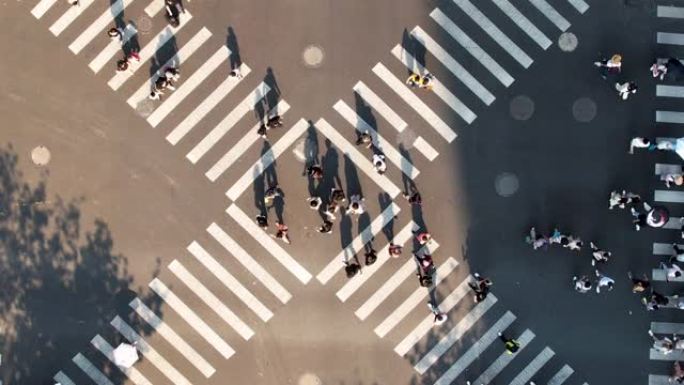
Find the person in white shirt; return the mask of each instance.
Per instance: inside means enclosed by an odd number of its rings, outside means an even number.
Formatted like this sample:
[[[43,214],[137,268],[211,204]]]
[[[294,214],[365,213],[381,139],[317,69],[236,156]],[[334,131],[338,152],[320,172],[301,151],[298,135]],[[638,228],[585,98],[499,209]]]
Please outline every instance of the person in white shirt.
[[[346,215],[355,214],[363,214],[365,211],[365,198],[362,198],[361,195],[355,194],[350,197],[350,204],[346,211]]]
[[[592,286],[591,282],[587,276],[583,276],[580,278],[574,275],[573,280],[575,284],[574,289],[578,292],[583,294],[586,293],[591,290]]]
[[[446,322],[447,318],[447,315],[439,310],[437,306],[435,306],[432,302],[428,302],[427,306],[433,314],[434,316],[434,325],[436,326],[440,325],[445,322]]]
[[[652,143],[652,141],[647,138],[641,137],[635,137],[630,140],[629,154],[633,154],[635,148],[642,148],[651,149]]]
[[[664,271],[665,269],[666,277],[666,281],[670,281],[681,277],[682,275],[682,269],[677,265],[673,263],[672,263],[670,267],[668,267],[664,262],[660,262],[660,266]]]
[[[382,175],[386,171],[387,167],[385,160],[385,156],[382,154],[377,154],[377,153],[373,155],[372,160],[373,165],[376,171],[377,172]]]
[[[657,338],[651,330],[648,331],[649,336],[651,336],[653,340],[653,349],[663,354],[671,354],[674,348],[674,343],[670,338],[666,337],[661,338]]]
[[[602,263],[606,263],[611,255],[611,253],[610,252],[600,249],[592,242],[590,242],[590,246],[592,250],[592,266],[596,265],[597,262]]]
[[[680,173],[668,173],[670,174],[665,174],[662,178],[667,188],[670,188],[672,183],[673,183],[678,186],[681,186],[684,182],[684,176]]]
[[[600,290],[602,287],[606,287],[608,291],[612,290],[614,286],[615,281],[611,278],[604,275],[597,269],[595,273],[597,277],[597,283],[596,292],[600,294]]]
[[[631,81],[630,82],[620,83],[615,83],[615,88],[618,92],[618,94],[623,100],[627,100],[630,94],[635,94],[637,91],[638,87],[635,82]]]

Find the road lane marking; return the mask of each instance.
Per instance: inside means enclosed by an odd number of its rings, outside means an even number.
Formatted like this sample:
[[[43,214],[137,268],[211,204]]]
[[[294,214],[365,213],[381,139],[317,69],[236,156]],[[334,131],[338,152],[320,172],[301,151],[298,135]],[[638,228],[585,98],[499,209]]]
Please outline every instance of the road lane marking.
[[[570,366],[566,364],[549,380],[548,385],[562,385],[574,372],[574,371]]]
[[[583,14],[584,13],[589,9],[589,5],[583,0],[568,0],[569,3],[577,9],[577,11]]]
[[[41,0],[31,11],[31,13],[36,19],[40,19],[57,1],[58,0]]]
[[[477,384],[488,384],[507,366],[509,365],[518,354],[512,355],[505,351],[482,373],[481,373],[479,377],[473,382]],[[534,333],[527,329],[516,339],[520,344],[520,348],[518,352],[522,351],[535,337]]]
[[[84,356],[80,353],[77,353],[72,359],[73,362],[98,385],[114,385],[107,377],[107,376],[98,369]]]
[[[130,379],[134,384],[139,385],[152,385],[152,383],[146,378],[134,367],[128,368],[123,367],[116,365],[115,360],[113,354],[114,349],[104,338],[97,334],[91,341],[92,345],[108,358],[108,360]]]
[[[528,383],[533,377],[555,354],[549,347],[545,347],[542,352],[537,355],[514,379],[509,385],[524,385]],[[525,346],[521,341],[521,349]]]
[[[540,30],[508,0],[492,0],[499,8],[503,12],[523,31],[543,49],[545,50],[553,44],[550,39]],[[579,2],[583,0],[575,0]]]
[[[425,156],[428,160],[433,161],[439,154],[429,143],[419,136],[416,139],[413,144],[414,147]]]
[[[367,86],[363,82],[359,81],[352,89],[372,108],[377,112],[398,132],[402,132],[407,127],[407,123],[388,105],[376,94]]]
[[[563,32],[564,32],[569,28],[571,24],[558,12],[545,0],[529,0],[531,4],[535,7],[556,26]]]
[[[53,378],[54,380],[62,385],[75,385],[75,384],[66,374],[61,371],[59,371]]]

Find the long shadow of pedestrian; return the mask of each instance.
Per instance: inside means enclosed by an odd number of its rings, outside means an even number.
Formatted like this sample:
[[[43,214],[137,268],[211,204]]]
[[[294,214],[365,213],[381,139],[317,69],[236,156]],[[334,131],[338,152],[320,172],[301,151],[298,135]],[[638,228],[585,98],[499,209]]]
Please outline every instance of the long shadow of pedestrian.
[[[355,165],[351,159],[345,154],[344,157],[344,164],[346,187],[347,195],[350,196],[357,194],[363,196],[362,186],[361,186],[359,178],[357,169]]]
[[[323,171],[323,177],[317,192],[322,195],[321,198],[325,203],[329,203],[329,193],[333,188],[342,187],[341,180],[339,174],[339,156],[337,151],[329,139],[325,139],[326,152],[321,160]]]
[[[266,95],[262,95],[262,89],[258,88],[255,93],[255,97],[254,110],[255,117],[259,122],[264,123],[264,119],[266,115]]]
[[[125,20],[124,9],[122,9],[120,13],[115,13],[114,10],[113,5],[118,1],[116,0],[110,0],[110,11],[112,14],[114,25],[117,29],[118,28],[122,30],[125,30],[126,26]]]
[[[169,40],[164,44],[160,44],[162,40],[159,41],[155,52],[155,62],[151,64],[150,73],[153,74],[157,73],[168,61],[172,61],[174,66],[178,66],[179,62],[179,59],[177,55],[178,51],[177,41],[171,29],[167,27],[164,33],[170,36]]]
[[[253,169],[254,176],[253,186],[254,200],[255,207],[260,215],[267,215],[267,211],[264,199],[265,197],[265,192],[266,176],[265,172],[261,172],[258,168]],[[269,142],[264,142],[264,144],[260,155],[263,157],[265,154],[271,151],[271,147]]]
[[[395,215],[382,230],[388,242],[392,241],[394,237],[394,224],[396,217]],[[392,204],[392,200],[390,196],[386,193],[379,193],[378,196],[378,200],[381,211],[384,213],[386,208]]]
[[[415,183],[412,179],[403,172],[403,169],[409,169],[413,164],[410,153],[405,147],[403,143],[399,143],[399,151],[405,160],[402,160],[402,182],[405,194],[409,194],[416,188]],[[403,164],[406,162],[408,164]]]
[[[363,120],[363,122],[359,121],[356,125],[357,129],[357,141],[362,133],[358,129],[358,127],[362,126],[364,122],[374,129],[377,133],[378,131],[377,122],[375,117],[371,108],[365,101],[358,93],[354,93],[355,101],[355,107],[356,113],[359,119]],[[377,144],[377,138],[373,137],[373,142]]]
[[[266,103],[269,109],[269,110],[275,108],[279,102],[281,97],[281,91],[279,87],[274,73],[272,68],[268,66],[267,72],[264,78],[264,83],[272,90],[266,96]]]
[[[132,51],[139,52],[140,50],[140,46],[137,33],[134,34],[130,33],[130,38],[122,45],[122,49],[125,57],[129,57]],[[129,20],[129,25],[137,31],[138,27],[133,20]]]
[[[405,29],[404,29],[402,37],[402,46],[407,53],[406,58],[408,66],[407,67],[409,75],[413,72],[409,68],[414,68],[416,62],[425,68],[426,62],[426,57],[425,59],[426,50],[424,44],[418,39],[412,35]]]
[[[351,243],[353,238],[352,233],[352,221],[351,217],[346,215],[342,215],[340,223],[340,237],[341,247],[344,249]],[[352,257],[353,259],[353,255],[349,255],[345,253],[345,257],[348,262]]]
[[[240,67],[242,63],[239,46],[238,42],[237,37],[232,26],[228,26],[227,31],[226,45],[231,53],[229,59],[231,70],[234,70]]]
[[[307,167],[314,165],[319,164],[319,152],[318,137],[316,129],[311,121],[309,121],[309,126],[307,130],[307,134],[304,146],[304,154],[305,158],[303,174],[307,176],[308,188],[309,197],[320,196],[320,185],[316,189],[314,178],[307,173]],[[324,179],[325,177],[326,171],[324,167]],[[324,183],[321,180],[321,185]]]

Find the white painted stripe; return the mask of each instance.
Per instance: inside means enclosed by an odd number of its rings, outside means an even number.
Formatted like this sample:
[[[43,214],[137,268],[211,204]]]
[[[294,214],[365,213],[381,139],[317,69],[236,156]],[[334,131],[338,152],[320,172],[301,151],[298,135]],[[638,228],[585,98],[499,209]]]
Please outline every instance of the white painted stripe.
[[[40,19],[56,2],[58,0],[42,0],[31,10],[31,14],[37,19]]]
[[[236,331],[243,339],[248,340],[254,335],[254,331],[245,323],[217,297],[208,289],[195,277],[178,261],[174,259],[168,267],[176,276],[183,283],[222,319]]]
[[[657,43],[659,44],[680,45],[684,45],[684,34],[678,33],[673,33],[657,32]]]
[[[533,60],[519,47],[509,38],[476,7],[468,0],[453,0],[462,10],[465,13],[502,48],[524,67],[527,68],[532,64]]]
[[[664,375],[655,375],[649,374],[648,379],[649,380],[648,385],[670,385],[674,382],[670,381],[670,376]]]
[[[344,302],[378,271],[390,258],[389,251],[389,244],[378,252],[378,257],[375,263],[363,269],[363,274],[357,274],[346,282],[342,288],[338,290],[336,294],[339,299]],[[412,232],[418,226],[411,220],[402,230],[393,237],[392,242],[398,245],[402,245],[409,241],[412,237]]]
[[[152,385],[152,383],[146,378],[134,367],[128,368],[123,367],[116,365],[115,360],[113,354],[114,348],[102,337],[98,334],[91,340],[91,344],[110,360],[114,366],[117,366],[134,384],[139,385]]]
[[[569,28],[571,24],[558,12],[545,0],[529,0],[532,5],[534,6],[555,25],[563,32],[564,32]]]
[[[60,371],[52,378],[61,385],[75,385],[75,384],[66,374],[61,371]]]
[[[664,190],[654,190],[654,200],[658,202],[679,203],[684,203],[684,191]]]
[[[670,335],[675,334],[680,335],[684,335],[684,323],[660,322],[651,322],[651,326],[650,329],[656,334],[665,334]]]
[[[663,269],[652,269],[652,280],[654,281],[658,281],[679,282],[684,282],[684,276],[681,276],[677,278],[672,278],[668,280],[670,281],[667,280],[666,271]]]
[[[669,354],[665,354],[658,351],[652,348],[649,351],[649,360],[670,361],[680,361],[684,360],[684,351],[680,350],[675,350]]]
[[[456,113],[469,124],[473,122],[477,117],[475,113],[471,110],[459,99],[452,93],[437,79],[433,77],[431,91],[441,99]],[[401,45],[397,45],[391,51],[394,56],[406,66],[406,68],[415,73],[424,74],[428,72],[426,68],[410,53],[405,50]]]
[[[673,253],[673,249],[672,244],[668,243],[653,243],[653,254],[656,255],[672,255]],[[684,245],[679,244],[678,247],[683,248],[684,248]]]
[[[206,229],[214,238],[219,243],[228,251],[277,298],[284,304],[290,300],[292,295],[233,239],[214,222]],[[199,261],[202,263],[223,282],[227,282],[228,272],[219,263],[214,260],[203,260]],[[254,311],[261,315],[262,320],[266,321],[271,318],[267,313],[255,307]]]
[[[377,131],[358,115],[344,101],[340,100],[332,107],[360,133],[368,132],[372,138],[375,145],[386,155],[387,159],[398,167],[407,176],[411,179],[415,179],[419,175],[420,171],[407,159],[393,147],[393,145],[376,132]]]
[[[84,356],[80,353],[77,353],[71,360],[98,385],[114,385],[111,381]]]
[[[130,39],[137,34],[137,31],[133,25],[128,24],[124,30],[122,42],[116,40],[110,39],[110,41],[104,49],[89,63],[89,67],[94,73],[98,73],[116,54],[120,53],[122,44],[127,44]]]
[[[548,385],[562,385],[574,372],[574,371],[570,366],[566,364],[549,380]]]
[[[656,96],[661,97],[669,97],[684,98],[684,87],[680,86],[662,85],[656,85]]]
[[[251,130],[244,136],[220,159],[204,174],[210,181],[214,182],[250,148],[254,143],[260,139],[260,136],[255,133],[261,125],[261,121],[253,126]],[[271,117],[277,114],[282,117],[289,110],[290,106],[285,100],[280,100],[277,106],[272,109],[268,112],[267,117]]]
[[[432,348],[428,353],[424,356],[414,365],[414,369],[422,375],[466,333],[497,301],[493,296],[489,295],[483,301],[479,303],[465,316],[457,323],[455,327],[436,344]],[[495,325],[490,328],[469,350],[456,363],[456,367],[452,366],[445,374],[445,377],[451,371],[458,371],[453,378],[454,378],[478,356],[479,352],[491,344],[497,336],[497,333],[502,331],[517,318],[509,311],[500,318]],[[445,385],[451,382],[446,380]]]
[[[77,54],[108,26],[112,23],[112,19],[117,17],[133,0],[116,0],[110,7],[83,32],[69,45],[69,49],[75,54]]]
[[[458,79],[487,105],[490,105],[495,99],[494,95],[489,91],[471,74],[444,49],[423,30],[417,25],[410,34],[416,39],[436,58]]]
[[[682,173],[682,165],[678,164],[672,164],[656,163],[655,166],[655,174],[658,175],[674,174],[678,173]]]
[[[376,111],[394,128],[399,132],[401,132],[407,127],[407,123],[388,105],[376,94],[368,87],[363,82],[359,81],[352,89],[367,103]]]
[[[137,297],[129,303],[130,307],[158,333],[164,338],[173,346],[194,366],[207,378],[213,375],[216,370],[193,348],[187,343],[171,328],[162,320]]]
[[[556,354],[549,347],[545,347],[542,352],[537,355],[514,379],[509,385],[523,385],[527,384],[540,369]]]
[[[151,91],[151,87],[159,76],[159,74],[163,74],[164,69],[168,67],[178,67],[188,60],[188,58],[202,46],[212,35],[210,31],[203,27],[200,31],[195,34],[180,50],[163,65],[159,67],[158,73],[146,80],[141,85],[127,100],[128,105],[135,108],[140,101],[147,99]]]
[[[578,12],[582,13],[582,14],[586,12],[589,8],[589,5],[583,0],[568,0],[570,4],[576,8]]]
[[[506,366],[508,366],[518,354],[512,355],[505,351],[473,382],[479,385],[489,384]],[[523,350],[535,337],[534,333],[527,328],[517,340],[520,344],[520,348],[519,352]]]
[[[410,276],[416,272],[417,267],[414,259],[410,258],[387,280],[383,284],[380,288],[359,307],[355,312],[356,316],[361,320],[365,320],[384,300],[388,298],[394,290]],[[439,248],[439,245],[436,241],[432,240],[429,248],[432,252]],[[422,254],[424,250],[428,250],[427,245],[425,245],[417,254]]]
[[[174,28],[175,27],[168,26],[161,31],[155,36],[151,40],[146,46],[141,49],[139,53],[140,61],[135,60],[131,60],[129,64],[128,70],[116,73],[108,82],[108,84],[113,90],[117,90],[140,68],[149,60],[154,56],[156,52],[181,30],[192,19],[192,15],[188,12],[180,16],[184,18],[178,27]]]
[[[492,0],[514,23],[543,49],[545,50],[553,44],[550,39],[540,30],[526,17],[508,0]],[[574,0],[578,2],[583,0]]]
[[[152,0],[152,1],[144,10],[144,11],[149,17],[153,17],[157,15],[165,6],[164,0]]]
[[[433,111],[423,102],[400,80],[395,76],[381,63],[377,63],[373,70],[373,72],[391,88],[425,120],[429,124],[446,140],[449,142],[453,141],[457,136],[455,132]]]
[[[662,227],[663,229],[676,230],[681,230],[683,225],[682,221],[682,217],[670,216],[668,222]]]
[[[193,385],[162,356],[154,349],[129,325],[117,315],[110,323],[114,328],[126,338],[129,342],[135,346],[142,355],[174,384],[179,385]]]
[[[514,78],[502,67],[483,49],[449,18],[439,8],[435,8],[430,14],[431,18],[439,25],[471,55],[477,60],[496,78],[504,85],[508,87],[514,82]]]
[[[256,178],[275,162],[275,160],[301,136],[305,133],[309,126],[308,122],[301,118],[297,123],[290,128],[281,138],[278,142],[277,142],[254,163],[243,175],[226,193],[229,198],[234,201],[251,185]]]
[[[182,83],[180,87],[169,95],[166,99],[147,119],[148,123],[153,127],[157,127],[160,122],[209,76],[229,57],[229,50],[223,45],[197,70],[186,80]]]
[[[194,240],[186,249],[201,263],[208,269],[231,291],[248,307],[258,315],[262,321],[267,322],[274,314],[231,274],[224,268],[203,248]],[[243,338],[247,339],[250,337],[244,338],[249,334],[245,328]]]
[[[414,142],[413,145],[417,150],[423,154],[428,160],[433,161],[439,154],[429,143],[419,136]]]
[[[419,304],[424,301],[427,296],[450,274],[455,270],[459,263],[450,256],[436,271],[436,277],[433,285],[428,288],[420,287],[416,288],[412,294],[408,297],[388,316],[375,328],[375,332],[381,339],[385,336]]]
[[[379,233],[386,225],[390,223],[401,210],[399,206],[393,202],[377,217],[350,243],[335,257],[331,260],[325,268],[317,275],[317,279],[324,285],[337,273],[345,266],[344,262],[347,261],[357,253],[369,242],[374,238],[375,234]]]
[[[667,6],[657,5],[657,17],[672,18],[684,18],[684,8],[680,7],[672,6]]]
[[[428,314],[393,350],[400,356],[404,356],[423,338],[435,327],[434,314]],[[438,305],[438,309],[442,312],[448,314],[455,305],[459,303],[471,289],[469,285],[471,278],[467,278],[458,286]],[[479,380],[475,383],[479,384]],[[366,273],[364,270],[364,276]]]
[[[194,164],[212,148],[236,123],[246,115],[249,110],[253,110],[255,105],[261,101],[267,95],[271,88],[266,84],[262,82],[249,94],[217,125],[185,156]],[[181,133],[185,136],[185,131]]]
[[[79,16],[95,1],[93,0],[79,0],[78,6],[73,6],[69,7],[67,11],[56,21],[49,27],[50,32],[52,32],[54,36],[58,36]]]
[[[304,284],[308,283],[312,277],[310,273],[305,269],[289,254],[269,235],[258,227],[254,221],[250,218],[236,205],[232,204],[226,211],[239,225],[267,250],[279,262],[291,273]]]
[[[147,285],[158,295],[191,326],[211,345],[226,359],[229,359],[235,352],[228,344],[179,298],[168,289],[169,288],[156,277]]]
[[[656,111],[656,122],[665,123],[684,123],[684,112],[668,111]]]

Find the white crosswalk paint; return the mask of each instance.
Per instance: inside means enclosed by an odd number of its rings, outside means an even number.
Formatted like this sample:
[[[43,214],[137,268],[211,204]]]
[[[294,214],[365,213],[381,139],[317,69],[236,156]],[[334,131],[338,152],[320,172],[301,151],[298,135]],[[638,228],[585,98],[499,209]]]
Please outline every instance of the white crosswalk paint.
[[[552,44],[551,40],[540,30],[525,16],[508,0],[492,0],[499,8],[503,12],[524,32],[542,48],[545,50]],[[575,0],[579,2],[583,0]]]
[[[682,86],[662,85],[658,84],[660,85],[656,85],[656,97],[667,97],[684,98],[684,87]]]
[[[684,222],[682,222],[682,217],[670,216],[668,222],[662,227],[663,229],[676,230],[681,230],[683,226]]]
[[[656,350],[652,348],[649,351],[649,360],[668,361],[680,361],[684,360],[684,351],[680,350],[675,350],[669,354],[665,354]]]
[[[302,283],[307,284],[313,276],[302,266],[288,253],[269,235],[257,226],[252,219],[247,216],[237,205],[233,204],[225,211],[258,242],[280,263]]]
[[[59,371],[53,378],[56,382],[62,385],[75,385],[75,384],[66,374],[61,371]]]
[[[378,233],[391,221],[392,221],[399,212],[401,208],[393,202],[377,217],[349,244],[335,257],[331,260],[325,268],[317,275],[317,279],[324,285],[338,272],[343,269],[345,261],[348,261],[372,239]]]
[[[163,76],[163,70],[168,67],[178,67],[188,60],[211,36],[211,32],[207,29],[203,27],[200,31],[195,34],[178,52],[165,63],[159,67],[159,71],[150,78],[145,80],[141,85],[127,100],[127,104],[132,107],[135,108],[140,101],[147,99],[151,91],[152,86],[161,73]]]
[[[666,271],[663,269],[652,269],[652,280],[655,281],[679,282],[684,282],[684,276],[683,276],[672,278],[668,280],[666,275]]]
[[[649,374],[648,379],[649,380],[648,385],[671,385],[673,381],[670,381],[670,376],[664,375],[655,375]]]
[[[365,320],[396,288],[410,276],[416,272],[417,268],[416,261],[412,258],[410,258],[388,279],[384,282],[382,286],[361,305],[355,312],[356,316],[361,320]],[[429,244],[422,247],[417,254],[425,254],[424,250],[429,250],[427,253],[429,254],[439,248],[439,244],[433,239]]]
[[[194,366],[207,378],[213,375],[216,370],[193,348],[187,343],[170,327],[162,320],[137,297],[129,303],[129,306],[159,334],[173,346]]]
[[[270,86],[262,82],[251,92],[218,124],[185,156],[193,165],[203,156],[241,119],[246,115],[249,110],[253,110],[255,105],[261,102],[263,98],[267,95],[270,90]]]
[[[31,13],[36,19],[40,19],[57,1],[58,0],[41,0],[31,11]]]
[[[422,375],[468,331],[482,316],[487,311],[497,302],[490,294],[483,301],[479,303],[465,316],[457,323],[455,327],[436,344],[432,348],[429,352],[422,357],[414,366],[415,370]],[[445,374],[445,377],[450,371],[454,374],[453,378],[457,377],[460,372],[468,366],[479,354],[480,349],[484,350],[488,346],[492,343],[497,336],[498,332],[502,331],[515,320],[515,316],[510,312],[506,312],[483,336],[455,364]],[[444,384],[449,384],[451,381],[445,381]]]
[[[570,23],[559,13],[545,0],[529,0],[532,5],[534,6],[546,17],[556,26],[563,32],[564,32],[570,27]]]
[[[232,165],[257,141],[261,138],[260,136],[255,134],[263,122],[259,122],[253,126],[249,133],[244,136],[220,159],[204,174],[210,181],[215,182],[217,178]],[[290,108],[290,106],[285,100],[280,100],[276,107],[270,110],[266,116],[271,117],[277,115],[283,117]]]
[[[231,274],[224,268],[203,248],[195,240],[186,248],[190,253],[209,270],[230,290],[248,307],[257,314],[262,321],[267,322],[274,314],[246,288]],[[245,328],[243,338],[249,334]]]
[[[386,120],[394,128],[399,132],[401,132],[407,127],[407,123],[388,105],[376,94],[362,82],[360,81],[352,88],[357,94]]]
[[[411,349],[435,327],[435,318],[433,314],[429,314],[393,349],[398,355],[403,356],[408,353]],[[455,305],[457,304],[472,290],[468,284],[470,283],[470,278],[467,278],[460,284],[445,298],[439,303],[438,308],[441,312],[448,314]],[[490,294],[494,300],[496,299]]]
[[[488,384],[507,366],[509,365],[518,354],[512,355],[505,351],[484,371],[480,375],[473,383],[480,385]],[[527,328],[517,340],[520,344],[520,349],[518,353],[524,349],[536,336]]]
[[[75,54],[77,54],[108,26],[112,24],[113,19],[117,17],[133,0],[117,0],[111,4],[110,8],[105,11],[84,31],[69,45],[69,49]]]
[[[523,385],[527,384],[540,369],[556,354],[549,347],[545,347],[542,352],[539,353],[511,382],[510,385]]]
[[[157,278],[155,278],[147,285],[191,326],[213,347],[227,360],[236,352],[222,338],[179,298],[174,293],[170,291],[168,287]]]
[[[153,17],[161,11],[165,6],[164,0],[152,0],[152,1],[144,10],[144,11],[149,17]]]
[[[235,183],[226,193],[229,198],[234,201],[252,184],[254,180],[273,164],[278,157],[284,152],[300,137],[305,133],[309,126],[308,121],[301,119],[287,130],[283,136],[262,155],[260,159],[255,162]]]
[[[656,334],[661,334],[670,335],[675,334],[680,335],[684,335],[684,323],[660,322],[651,322],[650,330],[651,330]]]
[[[583,14],[584,13],[589,9],[589,5],[583,0],[568,0],[568,1],[571,5],[577,9],[577,11]]]
[[[152,385],[152,383],[139,372],[135,367],[127,368],[116,365],[115,360],[113,354],[114,348],[102,337],[98,334],[91,340],[91,344],[110,360],[114,366],[117,366],[133,383],[137,385]]]
[[[147,361],[148,361],[170,380],[173,384],[180,385],[193,385],[162,356],[153,348],[127,323],[117,315],[110,323],[117,331],[127,339],[130,343],[134,345]]]
[[[50,32],[52,32],[54,36],[59,36],[76,18],[86,11],[86,10],[95,0],[79,0],[78,6],[73,6],[69,7],[67,11],[56,21],[49,27]]]
[[[656,111],[656,122],[663,123],[684,123],[684,112],[668,111]]]
[[[433,78],[431,91],[441,99],[455,112],[469,124],[473,122],[477,117],[475,113],[471,110],[442,84],[438,79]],[[410,53],[404,49],[401,45],[396,45],[391,51],[393,55],[407,67],[412,73],[424,74],[428,72],[426,68]]]
[[[673,249],[672,244],[668,243],[653,243],[653,254],[656,255],[673,255]],[[681,245],[677,245],[681,248],[684,248],[684,245],[679,244]]]
[[[494,95],[489,91],[471,74],[444,49],[423,30],[417,25],[410,34],[417,40],[438,60],[458,79],[469,89],[487,105],[490,105],[495,99]]]
[[[363,269],[363,274],[357,274],[346,282],[342,288],[338,290],[336,294],[339,299],[344,302],[366,282],[391,258],[389,254],[389,244],[377,253],[378,257],[375,263]],[[417,226],[412,220],[408,224],[393,237],[392,242],[398,245],[403,245],[412,238],[412,232]]]
[[[175,27],[168,26],[151,39],[149,43],[138,52],[141,61],[131,60],[128,70],[116,73],[107,83],[113,90],[117,90],[140,68],[155,55],[155,53],[180,31],[192,19],[192,15],[188,12],[181,15],[181,22],[179,26],[174,28]]]
[[[562,385],[574,372],[574,371],[569,365],[565,365],[549,380],[548,385]]]
[[[183,283],[209,307],[222,319],[236,331],[243,339],[248,340],[254,335],[254,331],[246,324],[216,296],[208,289],[195,277],[178,261],[174,259],[168,267],[176,276]]]
[[[153,127],[157,127],[160,122],[210,75],[229,57],[229,50],[223,45],[186,80],[182,83],[178,89],[170,94],[160,106],[150,115],[147,118],[148,123]]]
[[[502,67],[484,50],[448,17],[437,7],[430,13],[430,17],[436,22],[474,58],[478,61],[496,78],[504,85],[508,87],[514,82],[514,78]]]
[[[110,39],[110,41],[102,51],[89,63],[89,67],[94,73],[98,73],[116,54],[121,53],[121,49],[122,44],[127,44],[129,40],[137,34],[137,31],[133,25],[128,24],[124,30],[123,37],[121,42],[115,39]]]
[[[655,166],[655,175],[674,174],[678,173],[682,173],[682,165],[678,164],[670,164],[656,163]]]
[[[456,5],[465,13],[502,48],[508,53],[525,68],[527,68],[532,64],[533,60],[492,22],[476,7],[468,0],[453,0]]]
[[[412,145],[428,159],[428,160],[433,161],[437,157],[439,153],[426,141],[422,137],[418,136]]]
[[[659,5],[657,7],[657,17],[670,18],[684,18],[684,7],[669,6],[665,6]]]
[[[420,171],[407,159],[398,151],[394,148],[392,144],[379,135],[376,130],[358,115],[344,101],[340,100],[332,107],[359,132],[363,133],[366,132],[373,138],[373,143],[386,155],[387,159],[401,169],[404,174],[413,180],[419,175]]]
[[[107,377],[107,376],[98,369],[84,356],[80,352],[71,359],[75,364],[98,385],[114,385]]]
[[[684,45],[684,34],[680,33],[672,33],[658,32],[657,35],[657,44],[680,45]]]
[[[166,140],[174,146],[198,123],[224,99],[242,80],[234,77],[228,76],[218,87],[213,90],[211,94],[204,99],[191,113],[186,116],[184,120],[167,135]],[[246,64],[241,64],[240,68],[241,74],[245,77],[252,71]]]
[[[284,304],[290,300],[292,295],[234,240],[214,222],[206,229],[214,238],[219,243],[228,251],[277,298]],[[223,282],[229,282],[228,273],[221,265],[213,259],[203,259],[199,261],[202,263]],[[259,307],[255,306],[254,310],[261,318],[265,322],[272,317]],[[254,307],[255,302],[250,302]]]
[[[684,191],[662,190],[654,190],[654,200],[658,202],[680,203],[684,203]]]
[[[407,298],[388,316],[375,328],[375,332],[381,339],[385,336],[404,318],[419,304],[425,300],[431,291],[432,291],[450,274],[455,270],[459,263],[450,256],[442,265],[437,268],[434,284],[428,288],[420,287],[416,288],[412,294]]]

